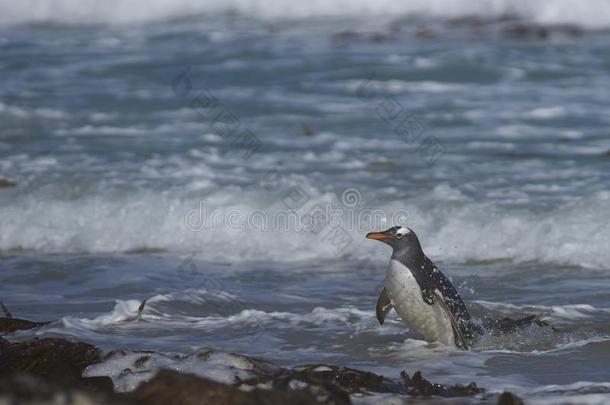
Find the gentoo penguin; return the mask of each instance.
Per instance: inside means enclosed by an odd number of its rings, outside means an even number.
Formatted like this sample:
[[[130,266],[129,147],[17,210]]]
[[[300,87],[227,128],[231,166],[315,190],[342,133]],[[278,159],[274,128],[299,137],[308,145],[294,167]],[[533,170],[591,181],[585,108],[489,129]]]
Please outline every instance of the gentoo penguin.
[[[376,312],[379,323],[383,324],[386,315],[393,307],[402,319],[413,330],[421,335],[427,342],[437,342],[465,349],[470,347],[474,337],[482,332],[481,328],[473,322],[458,292],[448,279],[424,253],[416,235],[410,228],[395,226],[385,231],[367,233],[366,238],[382,241],[392,247],[393,251],[385,281],[385,286],[377,302]]]

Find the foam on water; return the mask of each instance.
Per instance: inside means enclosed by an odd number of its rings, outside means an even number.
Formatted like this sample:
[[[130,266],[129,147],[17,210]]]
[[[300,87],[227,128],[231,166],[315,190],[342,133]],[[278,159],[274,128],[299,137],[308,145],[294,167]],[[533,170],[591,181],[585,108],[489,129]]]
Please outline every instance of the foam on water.
[[[550,396],[568,396],[575,399],[601,392],[608,392],[608,383],[600,382],[579,381],[567,384],[539,385],[534,384],[525,376],[500,374],[496,375],[485,370],[490,367],[490,362],[497,363],[499,359],[511,357],[520,361],[532,356],[561,356],[599,342],[607,342],[607,339],[598,337],[560,344],[556,349],[543,351],[535,350],[517,350],[498,348],[481,349],[476,347],[471,351],[461,351],[441,345],[429,344],[418,339],[408,338],[401,343],[386,343],[382,345],[374,345],[368,349],[371,355],[388,357],[393,359],[395,366],[385,366],[373,367],[373,371],[390,376],[397,376],[405,367],[411,372],[418,369],[423,371],[425,375],[436,375],[435,381],[449,383],[475,381],[486,388],[488,394],[499,393],[505,390],[510,390],[518,394],[543,401]],[[262,367],[269,369],[273,365],[222,351],[198,348],[184,353],[145,352],[118,351],[113,353],[102,363],[91,366],[85,371],[84,376],[111,376],[118,391],[131,391],[141,382],[149,380],[159,370],[165,368],[192,373],[225,383],[232,383],[238,380],[255,376]],[[375,396],[373,403],[378,403],[379,397]]]
[[[87,377],[108,376],[112,378],[116,391],[121,392],[132,391],[141,383],[149,380],[161,369],[171,369],[185,373],[190,373],[211,379],[218,382],[229,384],[255,376],[252,371],[256,367],[253,361],[243,356],[214,350],[201,350],[191,354],[154,353],[139,352],[125,353],[117,352],[112,354],[102,363],[91,365],[82,374]]]
[[[210,307],[203,307],[202,298],[189,293],[176,293],[156,296],[149,298],[143,311],[138,311],[141,302],[136,300],[117,300],[114,309],[93,319],[67,316],[45,328],[45,332],[78,334],[86,336],[91,333],[106,333],[110,330],[130,332],[140,331],[201,330],[215,335],[228,328],[246,328],[258,334],[270,328],[285,330],[304,328],[324,330],[329,329],[348,331],[354,335],[366,334],[385,335],[400,333],[408,329],[393,312],[382,328],[377,324],[374,310],[365,310],[352,306],[332,308],[316,307],[309,312],[267,311],[245,307],[236,296],[226,301],[226,291],[201,291]],[[534,313],[560,330],[533,325],[517,332],[500,336],[487,336],[475,345],[474,350],[513,353],[529,352],[536,353],[548,353],[580,347],[593,342],[603,342],[608,339],[595,331],[595,327],[609,317],[610,309],[594,307],[586,304],[555,306],[516,305],[478,300],[473,303],[493,311],[483,315],[495,319],[505,316],[518,317]],[[441,345],[431,345],[421,340],[407,339],[408,351],[401,347],[394,348],[413,360],[421,360],[430,356],[437,357],[455,349]],[[206,316],[185,315],[172,309],[181,301],[197,305]],[[414,350],[418,346],[423,350]]]
[[[523,305],[517,305],[505,303],[499,303],[480,300],[474,301],[482,305],[487,308],[510,313],[515,311],[544,314],[554,322],[562,322],[581,321],[584,319],[592,319],[597,316],[610,314],[610,308],[597,308],[587,304],[576,304],[560,306]]]
[[[370,205],[370,209],[379,210],[386,214],[375,224],[365,221],[356,222],[344,217],[339,223],[346,234],[340,244],[323,233],[308,232],[304,225],[274,228],[271,219],[286,208],[277,202],[267,203],[264,196],[253,194],[250,206],[246,200],[236,205],[232,201],[233,192],[211,196],[205,212],[197,200],[183,198],[167,193],[156,195],[143,191],[121,196],[98,195],[65,201],[53,199],[44,202],[28,199],[17,205],[3,207],[0,219],[0,250],[24,249],[45,252],[122,252],[157,249],[179,252],[193,252],[203,260],[251,261],[258,260],[294,261],[348,256],[358,258],[381,257],[385,251],[384,247],[364,239],[363,235],[375,228],[389,227],[395,213],[404,213],[401,219],[419,235],[425,251],[437,261],[463,262],[508,259],[516,262],[533,261],[606,269],[610,260],[610,231],[607,224],[610,213],[609,194],[602,193],[544,212],[473,202],[457,190],[447,186],[439,186],[423,197],[388,204]],[[297,212],[304,224],[312,207],[332,204],[358,219],[365,207],[346,208],[336,195],[309,189],[312,200]],[[186,221],[192,213],[205,216],[197,219],[199,228]],[[216,220],[232,212],[236,214],[231,223]],[[202,220],[216,223],[213,228],[204,226]]]
[[[233,310],[231,314],[218,314],[203,317],[189,316],[165,313],[155,308],[155,303],[170,300],[164,296],[155,296],[147,301],[146,307],[142,313],[138,313],[138,308],[142,302],[134,300],[118,300],[113,310],[94,319],[76,318],[71,316],[63,317],[60,321],[60,328],[83,330],[99,330],[111,328],[142,329],[163,329],[169,327],[198,328],[210,331],[215,331],[231,326],[251,326],[260,327],[278,322],[283,323],[287,326],[296,327],[305,325],[309,327],[321,327],[327,325],[348,325],[352,327],[365,326],[374,320],[374,311],[364,311],[353,307],[341,308],[332,308],[316,307],[309,313],[300,314],[291,312],[271,311],[265,311],[254,309],[242,309],[236,300],[224,302]],[[188,300],[193,303],[197,303],[201,298]],[[207,300],[213,299],[208,296]],[[182,300],[187,298],[182,296]]]

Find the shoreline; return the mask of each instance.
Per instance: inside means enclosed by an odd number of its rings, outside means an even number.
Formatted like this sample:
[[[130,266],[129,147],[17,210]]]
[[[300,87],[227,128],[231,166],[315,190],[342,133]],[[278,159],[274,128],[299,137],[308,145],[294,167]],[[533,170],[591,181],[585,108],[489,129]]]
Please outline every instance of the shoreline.
[[[411,375],[402,370],[400,376],[388,377],[366,371],[329,364],[311,364],[288,368],[278,366],[270,361],[213,349],[198,351],[196,356],[216,367],[220,364],[231,370],[232,381],[228,384],[202,376],[161,367],[135,385],[135,389],[125,392],[116,392],[117,384],[111,377],[112,361],[118,359],[122,369],[117,373],[118,378],[145,373],[147,363],[155,356],[163,356],[160,352],[146,351],[113,350],[107,354],[94,345],[61,337],[10,341],[0,336],[0,375],[3,381],[0,385],[0,403],[43,403],[52,399],[58,403],[69,403],[70,398],[82,398],[81,403],[99,404],[114,403],[140,403],[153,405],[174,403],[187,404],[283,404],[287,403],[308,404],[351,404],[354,400],[359,403],[372,395],[381,394],[397,395],[401,399],[416,403],[430,403],[429,399],[456,398],[458,403],[494,403],[510,394],[488,394],[475,383],[446,385],[429,382],[417,371]],[[5,332],[16,323],[14,318],[0,318],[0,331]],[[92,371],[91,366],[102,366],[103,372]]]

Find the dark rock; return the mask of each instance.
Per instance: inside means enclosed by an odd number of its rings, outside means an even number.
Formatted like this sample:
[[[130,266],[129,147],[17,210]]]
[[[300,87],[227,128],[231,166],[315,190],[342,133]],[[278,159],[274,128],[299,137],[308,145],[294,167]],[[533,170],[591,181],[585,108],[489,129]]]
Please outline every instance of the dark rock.
[[[308,392],[317,398],[323,398],[325,403],[334,403],[339,404],[346,403],[350,403],[349,394],[345,391],[355,392],[362,392],[357,389],[352,391],[348,388],[349,384],[343,385],[348,381],[339,378],[338,367],[333,367],[313,365],[294,370],[292,369],[282,369],[274,374],[262,375],[246,380],[237,382],[235,386],[249,386],[254,387],[260,384],[271,387],[274,391],[285,392],[292,392],[296,389]],[[324,367],[324,371],[314,371],[320,367]]]
[[[519,23],[507,27],[504,31],[505,35],[514,38],[521,39],[525,39],[535,37],[542,39],[546,39],[549,35],[549,31],[546,27],[542,27],[531,25]]]
[[[0,188],[4,188],[15,187],[18,185],[16,183],[6,179],[2,178],[0,178]]]
[[[503,30],[504,34],[510,37],[518,39],[528,39],[532,38],[543,39],[547,39],[552,36],[577,37],[583,35],[583,30],[576,26],[566,25],[540,25],[524,23],[516,23],[508,26]]]
[[[287,391],[253,389],[244,391],[236,387],[220,383],[204,378],[189,374],[184,374],[171,370],[161,370],[152,380],[139,386],[129,397],[148,405],[186,405],[203,404],[226,405],[280,405],[289,404],[294,405],[327,404],[346,405],[351,403],[347,394],[342,398],[328,398],[323,396],[317,396],[305,390],[300,389]]]
[[[484,389],[477,387],[476,383],[473,382],[467,385],[458,384],[451,386],[430,382],[423,377],[420,371],[415,372],[415,373],[411,378],[405,371],[401,372],[401,377],[403,381],[405,393],[411,396],[422,396],[426,397],[431,396],[456,397],[477,395],[484,392]]]
[[[343,391],[352,394],[389,393],[428,397],[433,396],[453,397],[470,396],[484,392],[484,390],[477,387],[474,382],[468,385],[457,384],[452,386],[432,383],[422,377],[421,372],[417,371],[411,379],[403,370],[400,380],[395,380],[373,373],[345,367],[321,364],[315,364],[293,369],[285,370],[278,375],[258,378],[243,381],[238,385],[248,385],[255,386],[259,384],[269,384],[276,390],[286,390],[293,386],[304,385],[316,392],[323,392],[328,396],[335,397],[340,396]]]
[[[51,338],[22,342],[10,343],[4,347],[0,356],[0,362],[3,366],[0,370],[0,377],[16,373],[25,373],[32,374],[50,381],[73,384],[77,386],[97,391],[107,392],[112,390],[113,385],[111,380],[107,377],[83,378],[82,374],[85,368],[90,365],[101,361],[100,351],[95,346],[80,342],[72,342],[58,338]]]
[[[391,39],[393,37],[389,34],[380,32],[374,32],[368,35],[368,40],[372,42],[378,42],[378,43],[387,41]]]
[[[8,347],[9,343],[8,341],[1,337],[0,338],[0,356],[4,351],[7,347]]]
[[[14,332],[20,330],[27,330],[39,327],[44,326],[51,322],[37,322],[16,318],[0,317],[0,332],[9,333]]]
[[[141,368],[150,360],[150,356],[149,355],[145,355],[141,357],[140,357],[134,361],[134,366],[137,368]]]
[[[80,404],[92,405],[131,404],[126,398],[122,398],[118,395],[110,393],[103,394],[90,392],[74,386],[58,384],[31,375],[21,374],[14,374],[0,378],[0,403],[23,404],[76,405]]]
[[[380,375],[369,372],[343,367],[339,367],[331,365],[316,364],[301,367],[296,370],[290,370],[284,373],[280,378],[276,378],[276,381],[284,379],[288,381],[293,380],[302,381],[311,384],[336,384],[350,393],[379,392],[392,392],[396,393],[400,392],[400,385],[393,381]]]
[[[341,47],[351,42],[354,42],[362,39],[362,34],[354,31],[341,31],[331,35],[330,39],[333,46]]]
[[[51,322],[35,322],[23,319],[13,318],[11,311],[5,306],[4,302],[0,300],[0,308],[6,317],[0,317],[0,332],[10,333],[19,330],[27,330],[39,327],[44,326]]]
[[[446,23],[448,27],[462,27],[474,29],[479,29],[486,26],[505,23],[519,20],[515,15],[505,14],[497,17],[485,18],[473,15],[453,18],[448,19]]]
[[[331,42],[336,46],[343,46],[348,43],[359,42],[369,42],[378,43],[385,42],[389,40],[395,39],[395,32],[363,32],[351,31],[343,31],[337,32],[331,35]]]
[[[373,373],[345,367],[321,364],[307,365],[293,369],[282,368],[267,361],[239,355],[243,360],[249,362],[247,368],[252,377],[244,381],[237,377],[232,385],[221,384],[205,378],[173,371],[162,370],[153,379],[140,385],[132,394],[113,394],[113,382],[107,377],[81,377],[85,367],[103,360],[99,349],[89,344],[57,338],[10,343],[0,337],[0,380],[24,373],[29,374],[31,378],[40,378],[55,387],[50,391],[42,386],[40,395],[56,392],[61,387],[81,395],[98,393],[103,400],[115,397],[146,404],[270,404],[333,404],[340,405],[351,404],[349,394],[389,393],[422,397],[438,396],[449,397],[471,396],[484,392],[474,384],[451,386],[429,382],[418,371],[411,377],[403,371],[400,379],[392,379]],[[123,373],[140,373],[148,367],[154,352],[142,352],[133,362],[132,368],[125,369]],[[195,354],[205,360],[217,352],[211,349]],[[127,354],[119,350],[104,358],[108,360],[114,356]],[[9,390],[11,396],[16,393]],[[89,402],[96,404],[96,399]]]
[[[436,39],[438,36],[436,32],[431,29],[427,28],[420,28],[415,31],[415,37],[419,39]]]
[[[517,396],[509,392],[503,392],[502,394],[498,396],[497,405],[522,405],[524,404],[522,400]]]

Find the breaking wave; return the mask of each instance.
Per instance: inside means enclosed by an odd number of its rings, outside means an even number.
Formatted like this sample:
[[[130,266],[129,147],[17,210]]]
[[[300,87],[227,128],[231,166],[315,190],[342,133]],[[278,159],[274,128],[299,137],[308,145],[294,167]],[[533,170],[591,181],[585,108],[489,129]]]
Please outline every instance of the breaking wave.
[[[235,204],[239,199],[232,190],[223,198],[209,198],[216,201],[216,211],[206,212],[208,222],[219,219],[210,216],[229,212],[241,214],[241,223],[217,222],[214,229],[189,227],[185,219],[197,209],[199,201],[141,190],[120,197],[100,195],[81,197],[75,200],[39,199],[34,196],[0,208],[0,251],[23,250],[56,253],[107,253],[158,250],[181,253],[196,253],[201,260],[253,261],[272,260],[283,262],[344,257],[360,259],[379,258],[386,253],[384,247],[364,239],[365,232],[393,225],[390,213],[404,212],[403,223],[416,231],[426,252],[436,261],[457,263],[494,260],[533,261],[580,266],[597,269],[608,269],[610,258],[610,195],[604,192],[542,212],[524,208],[505,207],[490,202],[480,203],[460,196],[458,191],[446,186],[438,186],[425,197],[371,207],[387,215],[387,224],[380,217],[375,224],[347,222],[346,215],[318,230],[264,229],[245,222],[254,212],[261,218],[273,215],[276,205],[260,208],[252,206],[260,196]],[[330,193],[311,193],[311,201],[296,216],[304,221],[311,206],[340,204],[340,197]],[[348,208],[343,212],[362,214],[363,207]]]

